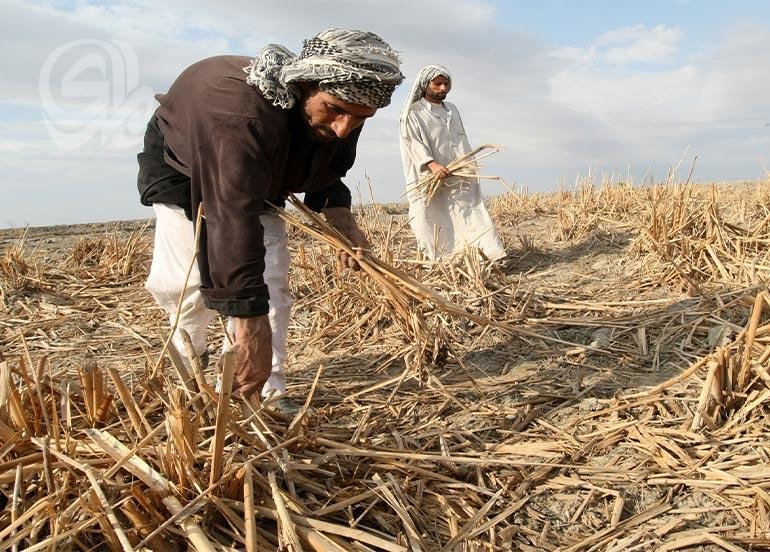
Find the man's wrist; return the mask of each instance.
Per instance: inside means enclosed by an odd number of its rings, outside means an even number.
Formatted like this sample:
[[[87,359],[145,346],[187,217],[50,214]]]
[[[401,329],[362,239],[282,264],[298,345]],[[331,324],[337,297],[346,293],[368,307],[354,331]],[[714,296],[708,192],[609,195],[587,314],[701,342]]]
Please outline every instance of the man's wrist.
[[[234,336],[235,341],[240,341],[244,339],[248,339],[263,332],[267,323],[269,327],[269,321],[268,314],[250,317],[232,317],[233,322]]]
[[[323,209],[323,214],[329,223],[336,228],[342,230],[357,226],[351,210],[345,207],[332,207]]]

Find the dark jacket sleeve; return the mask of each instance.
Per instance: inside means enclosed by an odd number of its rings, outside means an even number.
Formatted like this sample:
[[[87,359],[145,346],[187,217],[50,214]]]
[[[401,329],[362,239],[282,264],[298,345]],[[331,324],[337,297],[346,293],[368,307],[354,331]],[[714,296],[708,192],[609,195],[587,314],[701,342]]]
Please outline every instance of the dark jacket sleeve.
[[[202,201],[204,217],[199,258],[201,277],[201,292],[207,307],[229,316],[254,316],[268,313],[269,308],[267,287],[263,279],[265,250],[263,240],[263,231],[259,218],[263,211],[264,202],[270,194],[271,171],[270,154],[263,149],[275,144],[276,136],[264,137],[265,129],[255,120],[232,125],[220,124],[210,129],[209,139],[200,141],[191,176],[194,213]]]
[[[326,181],[326,186],[319,191],[305,193],[304,202],[310,209],[320,213],[324,208],[333,207],[343,207],[350,208],[352,203],[351,191],[341,180],[353,165],[355,160],[358,139],[363,127],[359,127],[340,143],[327,169],[322,173],[321,178]]]
[[[343,207],[350,208],[352,204],[352,197],[349,188],[338,178],[336,182],[327,188],[316,192],[306,192],[303,202],[307,207],[316,212],[321,212],[324,208],[335,207]]]
[[[166,163],[163,136],[159,128],[156,114],[153,114],[145,132],[143,151],[137,155],[139,169],[137,181],[141,204],[148,206],[158,203],[177,205],[183,208],[188,219],[193,221],[190,188],[190,178],[175,169]]]

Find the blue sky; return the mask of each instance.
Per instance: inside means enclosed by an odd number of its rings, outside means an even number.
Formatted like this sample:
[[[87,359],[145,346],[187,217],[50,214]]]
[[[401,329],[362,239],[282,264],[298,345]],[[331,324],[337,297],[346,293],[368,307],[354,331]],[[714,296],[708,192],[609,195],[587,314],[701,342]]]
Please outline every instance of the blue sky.
[[[715,34],[721,33],[728,22],[736,22],[742,19],[766,21],[770,10],[770,3],[760,0],[608,0],[602,1],[580,0],[528,0],[495,3],[502,23],[520,31],[528,31],[555,44],[574,44],[588,42],[609,30],[641,24],[651,28],[662,24],[681,27],[696,41],[710,42]]]
[[[407,80],[395,94],[392,105],[380,111],[363,132],[357,163],[346,180],[352,189],[368,190],[371,181],[375,201],[401,201],[404,186],[397,143],[397,117],[414,75],[424,64],[441,63],[449,67],[455,77],[450,99],[460,108],[471,142],[503,144],[508,149],[488,159],[484,171],[533,192],[572,186],[581,177],[663,180],[681,158],[683,179],[696,159],[694,176],[699,182],[767,178],[765,166],[770,165],[770,1],[639,0],[635,1],[541,0],[498,2],[482,0],[286,0],[279,2],[236,0],[168,0],[161,5],[147,0],[115,2],[5,0],[0,25],[5,47],[0,53],[3,85],[0,89],[0,162],[3,196],[0,206],[0,228],[151,217],[151,210],[137,204],[135,153],[140,149],[142,128],[153,108],[152,93],[163,92],[183,68],[201,58],[225,53],[254,54],[266,43],[278,42],[297,52],[303,39],[330,26],[375,30],[402,53]],[[486,193],[501,193],[502,185],[484,182]]]

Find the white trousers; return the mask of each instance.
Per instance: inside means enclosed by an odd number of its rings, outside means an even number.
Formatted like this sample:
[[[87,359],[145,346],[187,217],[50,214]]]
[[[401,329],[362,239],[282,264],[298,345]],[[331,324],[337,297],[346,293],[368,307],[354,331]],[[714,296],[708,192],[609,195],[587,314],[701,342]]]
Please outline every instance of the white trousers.
[[[461,251],[468,245],[480,248],[488,258],[494,261],[503,258],[506,254],[505,248],[496,231],[493,222],[485,205],[476,179],[462,179],[458,177],[448,177],[428,204],[423,193],[408,190],[409,210],[409,221],[416,238],[418,247],[430,260],[442,259]]]
[[[203,355],[207,350],[206,334],[209,323],[217,313],[205,306],[200,289],[201,280],[197,262],[194,263],[186,287],[185,278],[195,251],[193,223],[187,219],[182,208],[173,205],[155,204],[156,225],[153,257],[149,275],[145,286],[162,308],[168,313],[171,327],[177,322],[177,328],[187,330],[197,355]],[[284,369],[286,360],[286,345],[291,304],[291,296],[288,280],[290,260],[287,235],[284,222],[275,214],[264,214],[259,218],[264,232],[264,244],[266,250],[264,280],[270,295],[269,319],[272,331],[272,372],[263,390],[264,397],[274,393],[280,394],[286,392],[286,378]],[[183,340],[177,329],[172,339],[174,347],[185,357]],[[178,321],[176,316],[180,295],[182,303]],[[223,351],[230,347],[225,337]],[[228,320],[228,330],[233,328]]]

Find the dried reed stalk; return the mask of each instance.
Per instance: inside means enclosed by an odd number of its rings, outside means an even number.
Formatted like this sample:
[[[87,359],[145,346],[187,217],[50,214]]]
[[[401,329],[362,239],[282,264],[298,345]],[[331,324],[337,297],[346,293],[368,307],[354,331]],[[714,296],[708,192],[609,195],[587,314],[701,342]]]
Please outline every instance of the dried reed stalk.
[[[480,162],[482,159],[500,151],[503,147],[493,144],[484,144],[473,149],[469,152],[451,161],[446,167],[451,176],[476,179],[489,179],[498,180],[504,182],[500,176],[493,176],[479,175],[477,171],[481,168]],[[444,179],[440,178],[436,175],[432,173],[423,177],[417,182],[408,186],[408,190],[414,190],[425,196],[427,203],[431,201],[444,182]]]

